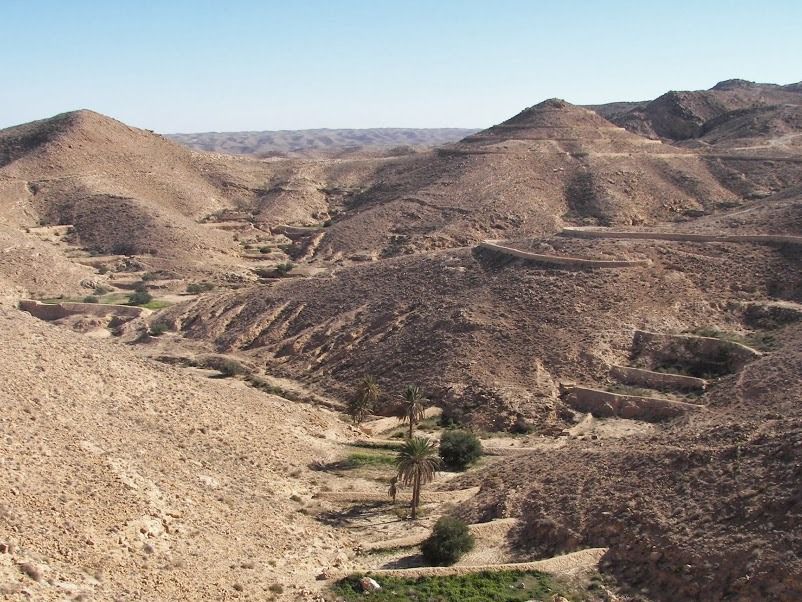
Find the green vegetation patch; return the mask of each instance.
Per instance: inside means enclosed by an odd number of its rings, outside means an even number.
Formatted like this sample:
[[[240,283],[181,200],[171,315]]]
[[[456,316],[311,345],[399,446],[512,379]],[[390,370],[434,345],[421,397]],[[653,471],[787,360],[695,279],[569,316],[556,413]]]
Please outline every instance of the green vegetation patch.
[[[530,600],[546,600],[555,595],[561,595],[574,602],[583,599],[568,587],[549,575],[537,572],[500,571],[455,576],[437,577],[422,577],[418,579],[406,579],[394,577],[374,577],[383,589],[377,592],[363,593],[360,584],[361,575],[350,576],[336,583],[331,589],[337,598],[347,602],[361,600],[376,602],[488,602],[514,602]]]
[[[376,449],[396,451],[400,449],[403,445],[403,441],[374,441],[365,440],[352,443],[351,446],[354,447],[369,449]]]
[[[377,452],[360,451],[349,454],[345,462],[344,468],[357,468],[367,466],[395,466],[396,460],[396,455]]]
[[[664,398],[666,397],[656,390],[640,387],[617,383],[606,387],[607,391],[616,394],[643,397],[660,398]]]
[[[142,307],[152,310],[162,309],[168,307],[172,305],[170,302],[162,300],[152,300],[148,302],[143,304]]]

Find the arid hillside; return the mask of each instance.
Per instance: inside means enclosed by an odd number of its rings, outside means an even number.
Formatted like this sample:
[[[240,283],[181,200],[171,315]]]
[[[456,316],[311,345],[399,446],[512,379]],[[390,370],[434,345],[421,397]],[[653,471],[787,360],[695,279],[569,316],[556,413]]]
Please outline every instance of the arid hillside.
[[[97,254],[150,255],[172,268],[191,267],[195,258],[222,264],[235,246],[230,235],[201,227],[197,221],[212,213],[233,206],[238,201],[248,201],[253,197],[239,189],[239,199],[228,190],[226,181],[206,175],[188,150],[147,131],[135,129],[91,111],[78,111],[0,131],[0,180],[18,192],[16,203],[3,203],[2,216],[13,225],[26,226],[72,224],[74,242]]]
[[[677,92],[670,92],[652,101],[632,104],[616,103],[591,107],[601,115],[631,132],[693,150],[701,156],[711,172],[724,187],[739,197],[747,199],[761,199],[802,186],[802,120],[802,87],[799,83],[782,86],[771,84],[759,84],[742,80],[726,80],[708,90]]]
[[[164,316],[194,339],[213,342],[217,350],[236,350],[290,377],[345,395],[361,374],[374,374],[391,390],[399,390],[407,382],[420,382],[437,397],[484,429],[510,428],[517,413],[532,421],[553,420],[542,408],[553,408],[559,381],[605,384],[610,364],[625,362],[634,328],[681,333],[708,326],[740,332],[750,329],[740,322],[738,307],[745,303],[779,299],[802,303],[802,266],[794,251],[734,243],[699,244],[644,241],[586,240],[555,237],[510,243],[516,248],[549,256],[646,262],[617,269],[572,269],[526,262],[481,249],[460,249],[393,259],[337,270],[329,277],[287,280],[224,295],[210,296],[168,310]],[[798,213],[800,200],[789,205]]]
[[[802,593],[802,542],[797,526],[802,514],[799,480],[802,476],[802,424],[798,392],[802,384],[802,332],[798,324],[786,328],[772,352],[713,386],[706,397],[707,411],[694,413],[648,438],[632,438],[619,442],[586,441],[547,453],[533,453],[513,459],[499,470],[461,481],[456,487],[482,483],[482,492],[462,514],[471,521],[517,516],[524,522],[515,536],[521,548],[545,556],[588,546],[611,546],[602,566],[648,598],[663,600],[797,600]]]
[[[359,154],[377,154],[396,155],[407,154],[419,149],[456,142],[477,131],[476,129],[444,128],[415,129],[411,128],[373,128],[369,129],[327,129],[237,132],[215,132],[168,134],[168,138],[196,150],[261,157],[279,157],[334,158]]]
[[[670,93],[654,101],[585,108],[554,99],[536,104],[501,124],[435,149],[328,157],[257,158],[198,151],[86,110],[0,131],[0,300],[2,488],[9,494],[0,504],[0,594],[16,599],[263,599],[320,601],[337,578],[361,571],[407,571],[411,579],[432,570],[415,551],[441,514],[461,514],[480,543],[454,570],[472,574],[505,566],[561,566],[586,601],[793,601],[802,597],[800,466],[802,350],[802,166],[799,86],[771,86],[731,80],[704,92]],[[388,493],[400,428],[392,414],[405,385],[420,384],[431,404],[416,432],[433,439],[454,423],[481,435],[488,455],[462,475],[446,470],[425,492],[422,516],[407,520],[408,490],[391,502]],[[341,412],[364,376],[374,374],[383,394],[361,431]]]
[[[318,248],[318,254],[325,258],[358,255],[390,256],[422,250],[469,245],[485,238],[506,238],[550,234],[569,224],[642,224],[662,220],[683,219],[738,200],[713,177],[703,160],[691,152],[637,136],[617,127],[591,111],[559,100],[549,100],[530,108],[506,122],[430,154],[394,161],[378,172],[373,182],[336,218]]]
[[[0,594],[6,599],[193,600],[247,595],[264,599],[286,588],[286,600],[309,599],[297,585],[313,582],[321,567],[333,565],[350,546],[347,536],[298,512],[300,500],[317,491],[305,466],[315,458],[326,457],[334,444],[351,438],[350,429],[332,413],[287,401],[232,382],[188,374],[182,369],[142,359],[135,352],[106,341],[95,341],[9,308],[0,308],[0,339],[4,375],[0,387],[4,407],[0,430],[3,448],[0,483],[6,495],[0,505]]]

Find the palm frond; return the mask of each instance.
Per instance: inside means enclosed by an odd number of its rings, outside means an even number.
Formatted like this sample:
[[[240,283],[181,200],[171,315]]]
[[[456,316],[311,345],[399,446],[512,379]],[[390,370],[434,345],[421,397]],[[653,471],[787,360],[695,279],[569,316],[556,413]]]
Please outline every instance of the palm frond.
[[[440,467],[440,460],[435,443],[425,438],[419,437],[413,437],[405,442],[396,459],[398,471],[398,480],[405,485],[412,485],[417,478],[422,485],[432,481]]]

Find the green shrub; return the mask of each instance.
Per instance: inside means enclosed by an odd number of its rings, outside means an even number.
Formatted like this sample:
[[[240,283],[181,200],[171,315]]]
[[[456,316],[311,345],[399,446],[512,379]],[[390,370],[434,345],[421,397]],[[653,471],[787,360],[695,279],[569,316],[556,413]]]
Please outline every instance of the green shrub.
[[[214,284],[207,282],[201,282],[199,283],[192,283],[187,286],[186,291],[191,294],[201,294],[199,293],[210,291],[214,289]]]
[[[518,415],[510,429],[513,434],[518,434],[523,435],[531,433],[534,429],[532,425],[522,416]]]
[[[482,454],[482,447],[478,438],[470,432],[458,430],[446,430],[441,437],[439,449],[439,453],[446,466],[460,470],[463,470],[478,459]]]
[[[246,372],[245,367],[238,361],[231,359],[224,359],[216,368],[225,376],[232,377]]]
[[[86,303],[99,303],[99,297],[90,295],[83,298],[83,302]]]
[[[94,294],[100,296],[104,295],[111,292],[112,290],[111,288],[101,284],[98,284],[94,289]]]
[[[153,336],[159,336],[163,334],[169,330],[169,326],[164,323],[161,322],[157,323],[151,324],[150,329],[150,334]]]
[[[145,305],[151,302],[153,299],[152,295],[146,291],[138,290],[129,296],[129,305]]]
[[[276,271],[281,275],[285,275],[289,273],[296,266],[291,262],[280,263],[276,268]]]
[[[475,540],[466,523],[458,518],[445,516],[438,519],[429,538],[425,540],[421,546],[421,550],[426,561],[433,566],[446,566],[454,564],[466,553],[472,550],[475,544]]]
[[[263,254],[266,254],[271,252],[272,251],[272,247],[268,246],[263,246],[259,248],[259,252]]]

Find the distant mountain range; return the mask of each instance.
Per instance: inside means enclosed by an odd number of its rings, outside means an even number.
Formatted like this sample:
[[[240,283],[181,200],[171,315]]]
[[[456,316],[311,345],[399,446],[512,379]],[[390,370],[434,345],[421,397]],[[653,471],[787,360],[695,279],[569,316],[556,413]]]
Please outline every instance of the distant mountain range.
[[[455,142],[478,131],[478,129],[452,128],[371,128],[367,129],[325,129],[262,131],[189,133],[170,134],[166,137],[197,150],[262,157],[276,156],[281,157],[324,156],[328,157],[353,154],[357,152],[375,152],[393,155],[410,153],[417,148],[431,147]]]

